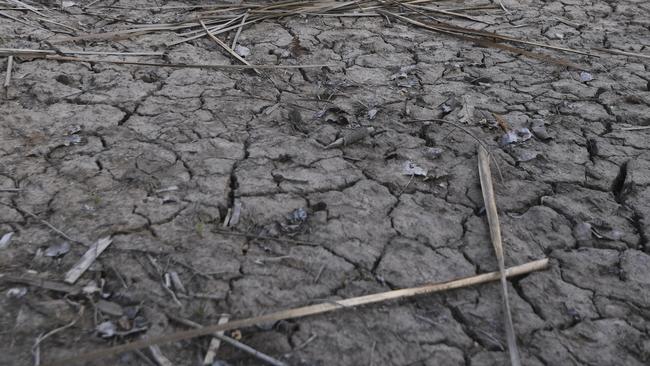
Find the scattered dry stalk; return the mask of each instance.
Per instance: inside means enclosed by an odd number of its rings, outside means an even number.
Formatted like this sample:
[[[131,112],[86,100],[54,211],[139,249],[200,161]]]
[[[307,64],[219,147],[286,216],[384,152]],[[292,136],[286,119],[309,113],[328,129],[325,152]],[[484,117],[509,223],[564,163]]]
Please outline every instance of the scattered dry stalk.
[[[511,364],[514,366],[520,366],[521,364],[516,338],[513,325],[508,296],[505,265],[504,260],[503,247],[496,203],[493,187],[490,167],[490,163],[487,150],[480,145],[478,148],[478,164],[480,180],[490,231],[491,238],[494,248],[498,264],[503,298],[503,310],[504,314],[506,335]]]
[[[197,329],[173,333],[136,341],[129,343],[105,349],[101,349],[77,356],[52,362],[50,366],[65,366],[93,361],[126,352],[141,349],[152,345],[179,341],[212,334],[220,331],[224,331],[264,324],[272,323],[282,320],[293,319],[376,303],[462,288],[497,280],[501,278],[502,272],[491,272],[446,282],[430,284],[417,287],[402,289],[313,305],[281,311],[274,313],[230,322],[220,325],[212,325]],[[548,268],[548,259],[542,259],[509,268],[505,273],[506,277],[517,276]]]

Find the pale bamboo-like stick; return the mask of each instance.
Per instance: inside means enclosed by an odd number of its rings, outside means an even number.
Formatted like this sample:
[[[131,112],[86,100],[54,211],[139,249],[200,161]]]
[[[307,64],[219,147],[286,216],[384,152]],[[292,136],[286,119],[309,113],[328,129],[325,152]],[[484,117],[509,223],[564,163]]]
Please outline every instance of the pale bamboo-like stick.
[[[490,167],[490,162],[487,151],[483,146],[478,146],[478,166],[482,192],[488,221],[490,230],[490,235],[497,259],[503,298],[503,310],[505,322],[505,328],[508,348],[512,366],[520,366],[521,364],[512,318],[508,296],[507,284],[502,241],[499,221]]]
[[[237,42],[247,18],[248,18],[249,13],[248,12],[243,15],[241,23],[233,39],[231,48],[234,50],[236,48]]]
[[[79,261],[66,273],[64,281],[69,284],[74,284],[78,279],[91,265],[96,259],[112,242],[111,237],[105,237],[100,239],[88,249]]]
[[[208,349],[204,358],[203,365],[209,366],[213,364],[215,359],[216,355],[221,343],[221,339],[215,335],[224,335],[224,331],[221,331],[214,334],[210,342]],[[227,323],[231,316],[227,314],[222,314],[217,323],[219,325]],[[200,328],[201,326],[197,327]]]
[[[500,272],[491,272],[446,282],[429,284],[423,286],[390,291],[302,307],[280,311],[275,313],[238,320],[219,325],[210,325],[199,329],[177,332],[141,340],[109,348],[99,350],[49,363],[52,366],[68,366],[85,362],[93,361],[127,352],[141,349],[152,345],[179,341],[212,334],[217,332],[230,330],[262,324],[273,323],[282,320],[299,318],[365,305],[445,291],[476,285],[500,279]],[[505,273],[508,278],[546,269],[549,263],[548,259],[542,259],[509,268]]]
[[[10,55],[8,58],[7,63],[7,67],[5,79],[3,86],[4,88],[8,88],[10,84],[11,80],[13,65],[13,59],[14,57]]]
[[[74,62],[103,63],[125,65],[151,66],[156,67],[185,68],[208,69],[230,70],[253,69],[294,69],[305,68],[336,67],[336,65],[326,64],[290,65],[224,65],[202,64],[184,64],[145,62],[132,61],[114,60],[109,60],[89,59],[73,57],[53,55],[47,55],[42,59],[50,60]]]
[[[138,56],[163,56],[165,52],[123,52],[101,51],[87,51],[65,50],[59,50],[62,54],[75,55],[90,55],[113,56],[121,56],[125,57]],[[33,49],[0,48],[0,56],[37,57],[45,55],[53,55],[58,53],[53,50]]]

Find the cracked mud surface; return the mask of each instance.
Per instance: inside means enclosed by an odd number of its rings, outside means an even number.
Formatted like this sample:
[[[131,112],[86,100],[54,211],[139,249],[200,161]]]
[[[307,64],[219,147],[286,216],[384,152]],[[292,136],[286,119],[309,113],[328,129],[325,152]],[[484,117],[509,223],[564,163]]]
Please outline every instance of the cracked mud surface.
[[[98,282],[107,300],[139,313],[152,336],[185,328],[166,317],[167,312],[204,324],[216,323],[223,312],[236,319],[315,302],[367,294],[496,270],[478,178],[475,140],[450,124],[410,122],[415,119],[464,120],[463,127],[490,146],[505,180],[495,180],[508,267],[548,256],[552,268],[509,281],[516,333],[525,365],[647,365],[650,361],[650,172],[650,130],[629,130],[630,126],[650,126],[650,62],[646,59],[604,54],[598,58],[552,53],[589,67],[593,80],[582,82],[580,72],[376,18],[293,17],[251,25],[243,30],[239,43],[251,49],[252,64],[332,64],[330,69],[271,70],[258,77],[253,72],[16,60],[14,75],[0,105],[0,188],[21,192],[0,191],[0,234],[16,232],[8,247],[0,250],[0,270],[9,275],[34,274],[57,282],[87,249],[73,242],[69,253],[58,259],[43,256],[42,250],[65,240],[28,213],[32,213],[86,245],[110,234],[115,240],[78,283]],[[243,342],[292,365],[499,365],[507,363],[498,284],[493,284],[243,330]],[[645,52],[650,45],[650,6],[642,0],[606,1],[503,1],[509,12],[475,12],[494,25],[455,22],[530,40],[580,48],[613,46],[630,52]],[[75,320],[80,303],[87,310],[75,325],[47,338],[39,347],[43,359],[52,360],[122,342],[98,338],[94,327],[103,321],[120,319],[96,307],[100,295],[67,296],[33,286],[19,299],[4,295],[15,283],[0,282],[0,364],[33,365],[32,345],[37,336]],[[110,9],[111,19],[70,10],[54,12],[59,21],[110,31],[123,25],[121,18],[142,22],[174,19],[175,13]],[[207,38],[169,48],[170,62],[229,64],[231,59]],[[53,34],[0,18],[0,35],[6,47],[37,48]],[[77,42],[87,50],[157,50],[176,35],[168,32],[112,42]],[[210,341],[206,338],[160,346],[163,353],[176,365],[198,365]],[[520,144],[498,147],[502,135],[492,114],[500,114],[512,128],[544,126],[550,138],[536,136]],[[325,146],[357,126],[373,126],[379,133],[345,147],[324,150]],[[223,234],[222,222],[236,201],[241,204],[241,217],[232,230],[289,240],[258,239]],[[163,273],[176,271],[190,294],[175,301],[163,285]],[[256,360],[223,344],[217,357],[233,365],[258,365]],[[309,219],[296,230],[286,228],[287,216],[303,207]],[[406,160],[428,170],[427,179],[402,173]],[[279,58],[297,35],[305,50],[301,55]],[[137,365],[144,361],[131,353],[102,364]],[[451,97],[460,103],[449,112],[442,110]],[[65,143],[71,133],[81,137],[80,143]],[[115,4],[153,6],[142,0]],[[400,68],[414,65],[399,77]]]

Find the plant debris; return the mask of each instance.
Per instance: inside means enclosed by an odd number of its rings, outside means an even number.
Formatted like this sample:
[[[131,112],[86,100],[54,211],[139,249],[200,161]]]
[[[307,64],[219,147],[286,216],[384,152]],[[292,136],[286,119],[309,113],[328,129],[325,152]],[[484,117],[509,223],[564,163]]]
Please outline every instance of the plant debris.
[[[499,142],[500,146],[504,147],[511,144],[520,143],[524,142],[528,140],[532,137],[532,134],[528,128],[523,127],[518,129],[512,130],[507,131],[501,138]]]
[[[60,257],[66,254],[70,251],[70,243],[66,241],[63,241],[63,242],[49,246],[44,252],[45,257]]]
[[[8,248],[9,245],[12,238],[14,234],[14,232],[7,232],[9,233],[5,233],[0,239],[0,250]]]
[[[404,175],[415,176],[427,176],[428,172],[427,170],[415,164],[414,162],[410,161],[405,161],[403,165],[403,169],[402,172]]]
[[[347,146],[354,143],[359,141],[370,135],[375,131],[375,127],[363,127],[351,131],[344,136],[336,140],[330,144],[324,147],[324,149],[330,149],[334,148]]]
[[[116,326],[113,322],[109,321],[105,321],[97,325],[96,330],[99,336],[103,338],[111,338],[115,335],[117,330]]]
[[[579,75],[580,77],[580,81],[584,83],[587,82],[591,81],[594,79],[591,73],[585,71],[581,71]]]

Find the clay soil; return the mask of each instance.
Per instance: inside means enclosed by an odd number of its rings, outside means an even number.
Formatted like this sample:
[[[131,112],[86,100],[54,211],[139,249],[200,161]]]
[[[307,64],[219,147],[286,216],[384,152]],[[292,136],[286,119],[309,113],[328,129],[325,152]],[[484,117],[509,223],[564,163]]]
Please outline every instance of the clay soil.
[[[464,277],[497,269],[483,206],[477,167],[477,139],[488,145],[503,176],[503,182],[492,165],[508,267],[548,256],[550,269],[508,281],[515,327],[524,365],[646,365],[650,363],[650,129],[638,128],[650,125],[650,59],[597,52],[595,57],[538,48],[529,49],[585,66],[586,72],[475,44],[380,17],[294,16],[245,26],[237,43],[249,49],[248,62],[269,65],[326,64],[330,67],[277,70],[215,70],[69,62],[16,57],[9,86],[2,90],[0,113],[0,234],[15,233],[0,255],[0,365],[34,365],[36,337],[74,322],[39,343],[41,364],[133,340],[189,329],[172,317],[213,325],[224,312],[237,319],[302,305]],[[290,365],[502,365],[508,363],[498,282],[465,289],[240,330],[241,341]],[[175,31],[158,32],[121,39],[53,43],[68,36],[121,30],[138,23],[170,23],[191,17],[193,12],[144,8],[196,4],[191,1],[123,1],[78,2],[62,9],[59,1],[33,1],[29,4],[49,7],[48,18],[78,31],[35,20],[39,15],[25,11],[1,10],[29,24],[0,17],[0,44],[10,48],[95,50],[121,52],[167,52],[164,57],[138,57],[139,61],[193,64],[239,64],[208,37],[169,47],[164,44],[184,37]],[[452,23],[525,39],[583,50],[601,47],[650,55],[650,6],[646,0],[502,1],[504,7],[462,12],[483,21],[438,17]],[[114,242],[75,284],[78,288],[94,284],[100,289],[74,294],[8,280],[5,276],[47,279],[58,283],[93,242],[110,235]],[[160,346],[161,353],[175,365],[200,365],[211,338],[205,337]],[[261,361],[222,343],[215,365],[258,365]],[[153,365],[149,349],[93,362],[98,365]],[[346,147],[322,148],[355,128],[375,127],[374,134]],[[503,146],[504,128],[532,130],[532,138]],[[176,271],[186,290],[164,287],[166,274]],[[489,1],[438,2],[446,10]],[[224,229],[227,213],[240,205],[239,221]],[[118,334],[102,338],[96,327],[108,321]],[[55,258],[45,255],[67,240],[70,251]],[[404,174],[409,162],[427,171],[427,177]],[[432,117],[458,123],[461,128],[445,122],[412,122]],[[83,56],[121,61],[118,56]],[[65,239],[42,220],[76,241]],[[235,32],[219,36],[229,43]],[[0,61],[2,81],[7,59]]]

